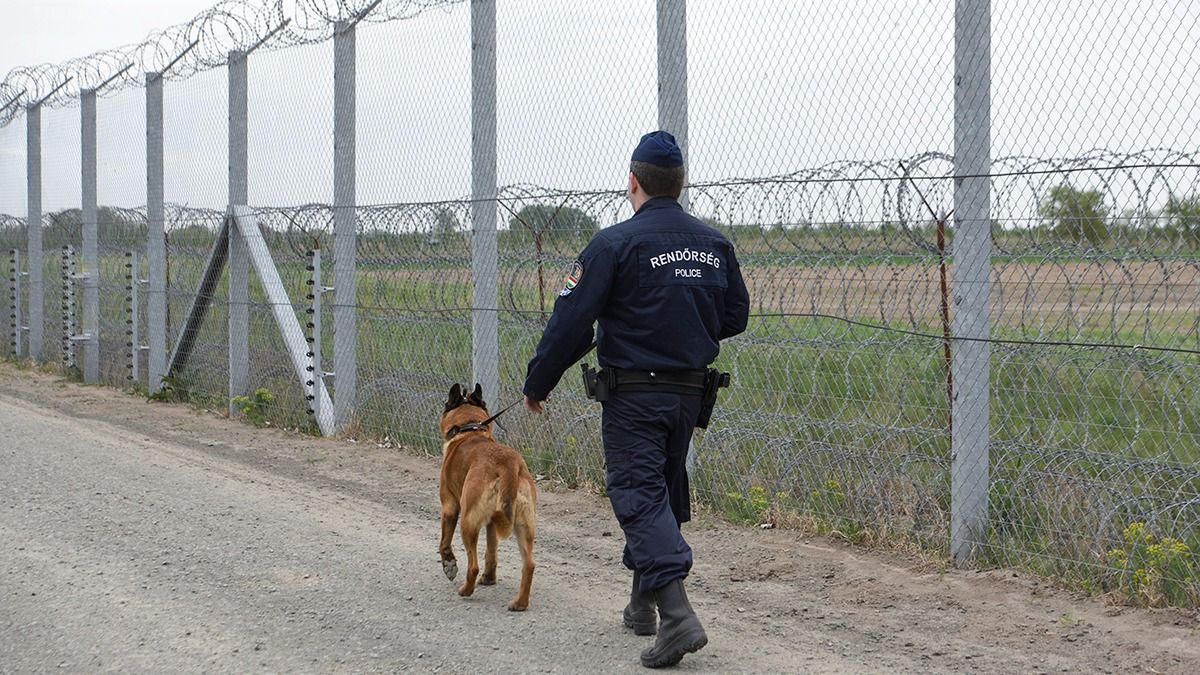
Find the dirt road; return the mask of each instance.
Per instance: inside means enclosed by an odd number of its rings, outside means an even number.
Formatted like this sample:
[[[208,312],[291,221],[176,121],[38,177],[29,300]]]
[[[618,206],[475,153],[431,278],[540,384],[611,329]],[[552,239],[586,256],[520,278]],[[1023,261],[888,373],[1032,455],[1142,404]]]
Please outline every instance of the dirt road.
[[[504,607],[515,590],[517,553],[513,541],[501,542],[499,583],[467,599],[458,598],[437,562],[437,461],[362,442],[316,439],[278,430],[258,429],[184,406],[152,403],[111,390],[82,386],[0,363],[0,672],[196,671],[391,672],[639,672],[637,652],[648,643],[619,626],[629,578],[619,563],[622,540],[605,500],[542,483],[534,589],[530,611],[510,614]],[[688,591],[710,634],[710,647],[685,659],[677,670],[692,672],[1200,672],[1200,632],[1195,614],[1122,609],[1069,595],[1012,571],[942,572],[929,562],[847,547],[827,540],[702,522],[688,526],[687,535],[698,555]]]

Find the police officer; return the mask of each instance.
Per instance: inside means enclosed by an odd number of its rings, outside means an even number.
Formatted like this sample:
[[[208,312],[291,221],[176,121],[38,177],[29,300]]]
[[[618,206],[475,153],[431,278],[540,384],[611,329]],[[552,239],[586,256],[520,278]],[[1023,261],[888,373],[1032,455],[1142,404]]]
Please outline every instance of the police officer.
[[[631,599],[624,612],[624,624],[642,636],[656,633],[657,613],[662,618],[655,645],[641,653],[641,663],[648,667],[669,666],[707,644],[707,637],[686,596],[683,581],[692,566],[692,553],[679,528],[691,518],[685,460],[700,408],[706,368],[718,356],[719,340],[741,333],[746,327],[750,300],[731,244],[722,234],[684,211],[678,200],[686,177],[683,156],[672,135],[663,130],[644,135],[632,153],[627,196],[636,212],[630,219],[600,231],[587,245],[569,272],[529,368],[523,389],[526,408],[537,413],[563,374],[593,342],[593,323],[598,322],[595,339],[601,378],[610,390],[603,404],[602,430],[606,467],[606,489],[626,540],[623,563],[634,572]]]

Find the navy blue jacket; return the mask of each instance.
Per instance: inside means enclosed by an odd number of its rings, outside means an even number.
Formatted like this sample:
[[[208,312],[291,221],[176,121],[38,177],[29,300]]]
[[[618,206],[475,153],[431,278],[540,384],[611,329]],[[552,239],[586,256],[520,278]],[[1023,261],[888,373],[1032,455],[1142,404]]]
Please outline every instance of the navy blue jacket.
[[[721,233],[684,211],[677,200],[659,196],[646,202],[631,219],[600,231],[584,249],[564,283],[550,319],[528,367],[523,393],[533,400],[545,400],[567,370],[593,342],[593,323],[599,322],[595,336],[598,364],[608,367],[650,370],[702,370],[714,361],[719,351],[719,340],[739,334],[747,327],[749,296],[731,244]]]

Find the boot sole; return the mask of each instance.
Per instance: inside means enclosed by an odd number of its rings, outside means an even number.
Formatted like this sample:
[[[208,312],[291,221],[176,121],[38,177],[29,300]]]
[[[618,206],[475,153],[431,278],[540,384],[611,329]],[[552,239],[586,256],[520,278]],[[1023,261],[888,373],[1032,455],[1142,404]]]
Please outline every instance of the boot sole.
[[[641,660],[642,666],[649,668],[657,668],[673,666],[679,663],[686,654],[697,652],[708,644],[707,634],[702,629],[684,635],[674,641],[669,649],[665,650],[658,658],[648,659],[642,656]]]

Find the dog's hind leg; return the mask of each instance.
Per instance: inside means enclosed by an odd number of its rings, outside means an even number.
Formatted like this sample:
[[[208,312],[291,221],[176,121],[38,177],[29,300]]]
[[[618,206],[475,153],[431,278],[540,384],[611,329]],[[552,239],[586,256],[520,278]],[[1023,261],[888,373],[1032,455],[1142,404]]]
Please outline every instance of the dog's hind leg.
[[[528,607],[533,573],[535,568],[532,551],[535,535],[534,527],[532,522],[519,522],[514,525],[514,530],[522,559],[522,573],[518,592],[508,606],[510,611],[523,611]]]
[[[441,527],[441,536],[439,546],[439,554],[444,573],[449,580],[453,581],[457,574],[457,564],[452,549],[452,537],[459,518],[459,505],[456,500],[443,495],[442,500]]]
[[[474,521],[470,514],[463,518],[461,529],[462,540],[467,553],[468,561],[468,567],[465,581],[458,591],[459,595],[465,597],[473,594],[476,581],[479,571],[477,548],[480,524]]]
[[[481,585],[492,585],[496,584],[497,562],[498,534],[497,532],[498,526],[493,522],[489,522],[486,531],[487,540],[485,554],[483,571],[478,583]]]

